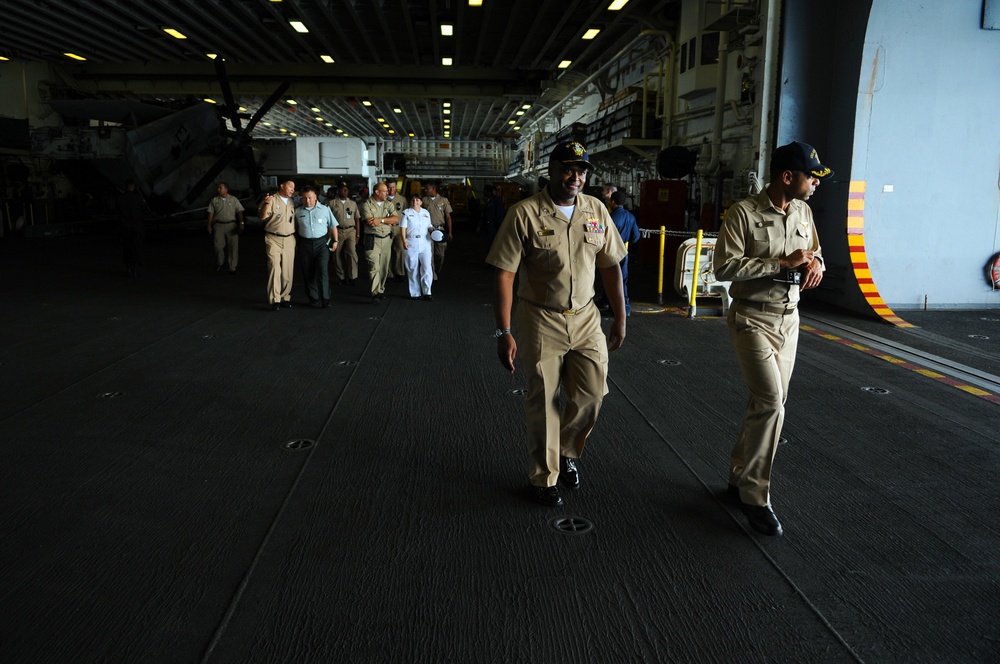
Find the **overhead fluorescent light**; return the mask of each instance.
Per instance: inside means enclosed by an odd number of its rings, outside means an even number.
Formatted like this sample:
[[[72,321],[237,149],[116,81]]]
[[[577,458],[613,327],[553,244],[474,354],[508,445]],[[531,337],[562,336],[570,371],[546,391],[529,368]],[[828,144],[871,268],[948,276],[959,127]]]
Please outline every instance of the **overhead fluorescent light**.
[[[377,122],[382,123],[386,122],[384,121],[386,120],[382,117],[378,117],[377,120]]]
[[[448,101],[444,102],[443,101],[442,105],[444,108],[448,108],[451,107],[451,102],[446,102]]]
[[[408,137],[412,137],[411,138],[415,137],[415,134],[413,132],[409,132],[411,133],[408,133]]]
[[[582,37],[582,39],[587,40],[591,40],[595,38],[599,34],[601,30],[598,28],[591,28],[586,31]]]
[[[323,124],[328,127],[333,127],[332,123],[328,122],[327,122]]]
[[[382,123],[382,125],[383,127],[388,129],[391,126],[387,123]]]
[[[290,136],[294,136],[292,137],[298,136],[298,134],[294,132],[290,133]]]
[[[442,60],[442,65],[445,66],[451,66],[453,63],[453,59],[449,57],[443,57]]]
[[[322,61],[329,64],[333,64],[335,62],[334,58],[329,55],[324,54],[320,56],[320,57]]]
[[[86,58],[76,54],[67,52],[62,54],[65,55],[65,56],[75,60],[82,61],[86,61]]]
[[[309,31],[305,24],[300,21],[289,21],[289,23],[294,30],[300,33],[308,33]]]
[[[206,55],[209,59],[213,60],[217,58],[218,56],[218,54],[212,53],[206,53]]]
[[[208,98],[204,98],[203,101],[214,104],[218,103],[213,99],[209,98]]]
[[[559,63],[558,68],[564,69],[569,67],[572,63],[573,62],[568,60],[564,60]]]
[[[398,114],[402,113],[402,112],[401,108],[400,108],[396,107],[398,108],[393,108],[393,112]]]
[[[469,0],[469,6],[473,7],[477,7],[482,6],[482,0]]]
[[[530,109],[532,106],[532,104],[523,104],[521,108],[524,109]]]
[[[241,106],[237,108],[239,112],[246,112],[249,110],[245,107]]]
[[[285,128],[280,128],[279,131],[283,133],[287,133],[289,131]]]
[[[368,100],[363,100],[362,103],[364,106],[368,107],[372,106],[372,102],[371,102]]]
[[[515,130],[519,130],[522,128],[519,126],[514,126],[513,129]]]
[[[391,129],[389,129],[388,132],[390,134],[395,134],[395,131]]]
[[[187,39],[186,36],[175,29],[171,28],[163,28],[164,32],[178,39]]]
[[[443,109],[442,113],[447,115],[451,113],[451,110],[446,108],[447,109]]]
[[[2,56],[0,56],[0,61],[9,61],[9,58]]]
[[[520,116],[524,115],[525,112],[522,110],[518,110],[515,114],[516,116]]]
[[[321,109],[317,107],[311,107],[311,109],[312,111],[317,113],[321,112]]]
[[[266,121],[261,123],[264,126],[272,126],[272,123]]]
[[[442,36],[453,36],[453,26],[449,24],[441,24],[440,28]]]
[[[286,102],[287,104],[292,105],[296,105],[299,103],[295,100],[291,99],[287,99]]]
[[[515,120],[511,120],[507,122],[509,125],[513,125],[517,122]]]
[[[324,118],[316,116],[315,119],[318,122],[323,122],[324,120]]]
[[[627,4],[628,0],[613,0],[613,2],[609,5],[608,10],[612,11],[616,11],[621,9]]]

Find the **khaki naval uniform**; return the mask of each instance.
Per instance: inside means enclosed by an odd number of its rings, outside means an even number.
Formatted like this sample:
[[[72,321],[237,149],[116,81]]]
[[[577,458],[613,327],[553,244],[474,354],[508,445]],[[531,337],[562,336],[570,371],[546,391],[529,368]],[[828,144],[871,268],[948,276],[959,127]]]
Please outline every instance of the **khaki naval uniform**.
[[[514,322],[519,357],[527,378],[528,392],[524,400],[530,465],[529,480],[535,486],[554,486],[559,478],[560,456],[580,458],[587,438],[595,424],[607,388],[608,350],[598,307],[593,303],[596,268],[614,267],[627,253],[623,242],[600,199],[578,194],[572,218],[568,221],[554,203],[547,189],[511,207],[498,232],[486,261],[499,269],[519,274],[518,303]],[[560,382],[566,397],[566,407],[560,414],[557,399]]]
[[[212,227],[213,243],[216,254],[216,266],[221,267],[227,263],[229,271],[235,272],[237,268],[239,231],[237,224],[237,213],[243,212],[244,208],[240,201],[232,194],[225,197],[217,196],[213,197],[207,208],[212,220]]]
[[[448,232],[446,222],[446,215],[450,215],[453,211],[448,199],[439,193],[434,197],[425,196],[422,200],[422,206],[430,213],[433,228],[440,231],[447,236]],[[438,274],[442,268],[448,242],[435,242],[433,249],[434,279],[438,279]]]
[[[390,275],[394,277],[406,277],[405,260],[406,251],[404,244],[400,226],[397,225],[392,227],[392,247],[390,265]],[[395,197],[391,199],[387,198],[387,202],[395,206],[397,216],[402,217],[403,211],[408,208],[405,196],[397,191]]]
[[[752,505],[768,505],[771,469],[782,427],[789,384],[795,360],[799,329],[799,286],[774,280],[784,272],[777,261],[798,249],[813,250],[819,258],[820,247],[811,209],[804,201],[792,200],[784,212],[774,206],[765,190],[756,196],[740,201],[729,210],[721,228],[714,255],[714,272],[719,281],[733,281],[730,288],[733,304],[728,313],[728,323],[738,362],[750,395],[741,431],[731,453],[729,483],[739,488],[742,502]]]
[[[291,198],[285,202],[280,195],[274,194],[259,206],[258,215],[264,223],[265,239],[265,247],[269,268],[268,301],[270,305],[290,301],[293,273],[295,246],[294,206]]]
[[[363,237],[371,287],[371,293],[373,297],[384,293],[386,281],[389,273],[392,241],[391,225],[383,225],[383,220],[388,217],[397,216],[395,205],[387,201],[380,203],[373,197],[369,197],[362,206],[361,215],[363,227]],[[369,226],[366,221],[371,218],[377,219],[376,227]],[[371,249],[366,248],[371,241]]]
[[[358,274],[357,231],[357,226],[360,223],[358,205],[350,199],[342,200],[338,197],[328,200],[328,205],[339,225],[338,230],[338,244],[333,259],[335,274],[338,281],[342,282],[346,280],[354,282]]]

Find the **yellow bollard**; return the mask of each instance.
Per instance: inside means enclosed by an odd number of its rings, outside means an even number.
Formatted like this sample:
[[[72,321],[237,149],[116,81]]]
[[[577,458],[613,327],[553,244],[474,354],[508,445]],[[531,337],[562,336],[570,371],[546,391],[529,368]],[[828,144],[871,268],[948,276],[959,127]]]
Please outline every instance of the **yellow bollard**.
[[[696,301],[699,271],[700,267],[700,253],[702,242],[702,230],[698,229],[696,237],[696,243],[690,298],[689,318],[696,318]]]
[[[665,266],[665,226],[660,226],[660,234],[658,285],[658,304],[663,305],[663,277]]]

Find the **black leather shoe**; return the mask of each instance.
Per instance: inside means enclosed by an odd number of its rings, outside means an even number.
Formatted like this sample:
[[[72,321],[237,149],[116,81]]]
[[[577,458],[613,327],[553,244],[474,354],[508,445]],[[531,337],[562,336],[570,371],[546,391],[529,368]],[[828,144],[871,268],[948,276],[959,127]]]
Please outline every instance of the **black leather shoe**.
[[[742,510],[746,516],[751,527],[762,534],[769,536],[778,536],[782,535],[783,531],[782,527],[770,505],[760,506],[742,504]]]
[[[289,301],[282,301],[281,303],[281,307],[286,308],[291,308],[293,304]]]
[[[427,301],[433,301],[433,296],[429,294],[426,294],[421,297],[422,300]]]
[[[273,303],[275,304],[270,305],[270,309],[273,311],[279,311],[281,306],[277,303]]]
[[[545,487],[531,486],[533,500],[540,504],[551,507],[563,505],[564,502],[557,486]]]
[[[575,489],[579,488],[581,481],[579,469],[577,465],[578,460],[561,455],[560,460],[560,472],[559,479],[568,487]]]

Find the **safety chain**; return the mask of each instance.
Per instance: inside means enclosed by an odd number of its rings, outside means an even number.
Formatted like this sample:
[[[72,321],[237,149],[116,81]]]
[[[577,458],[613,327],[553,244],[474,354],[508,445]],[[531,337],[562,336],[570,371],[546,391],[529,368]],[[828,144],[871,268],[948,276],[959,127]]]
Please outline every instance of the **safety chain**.
[[[695,232],[652,229],[647,229],[639,228],[642,237],[647,238],[656,235],[665,235],[670,236],[691,238],[696,237],[697,233]],[[718,237],[718,233],[714,232],[708,232],[702,231],[702,237]]]

